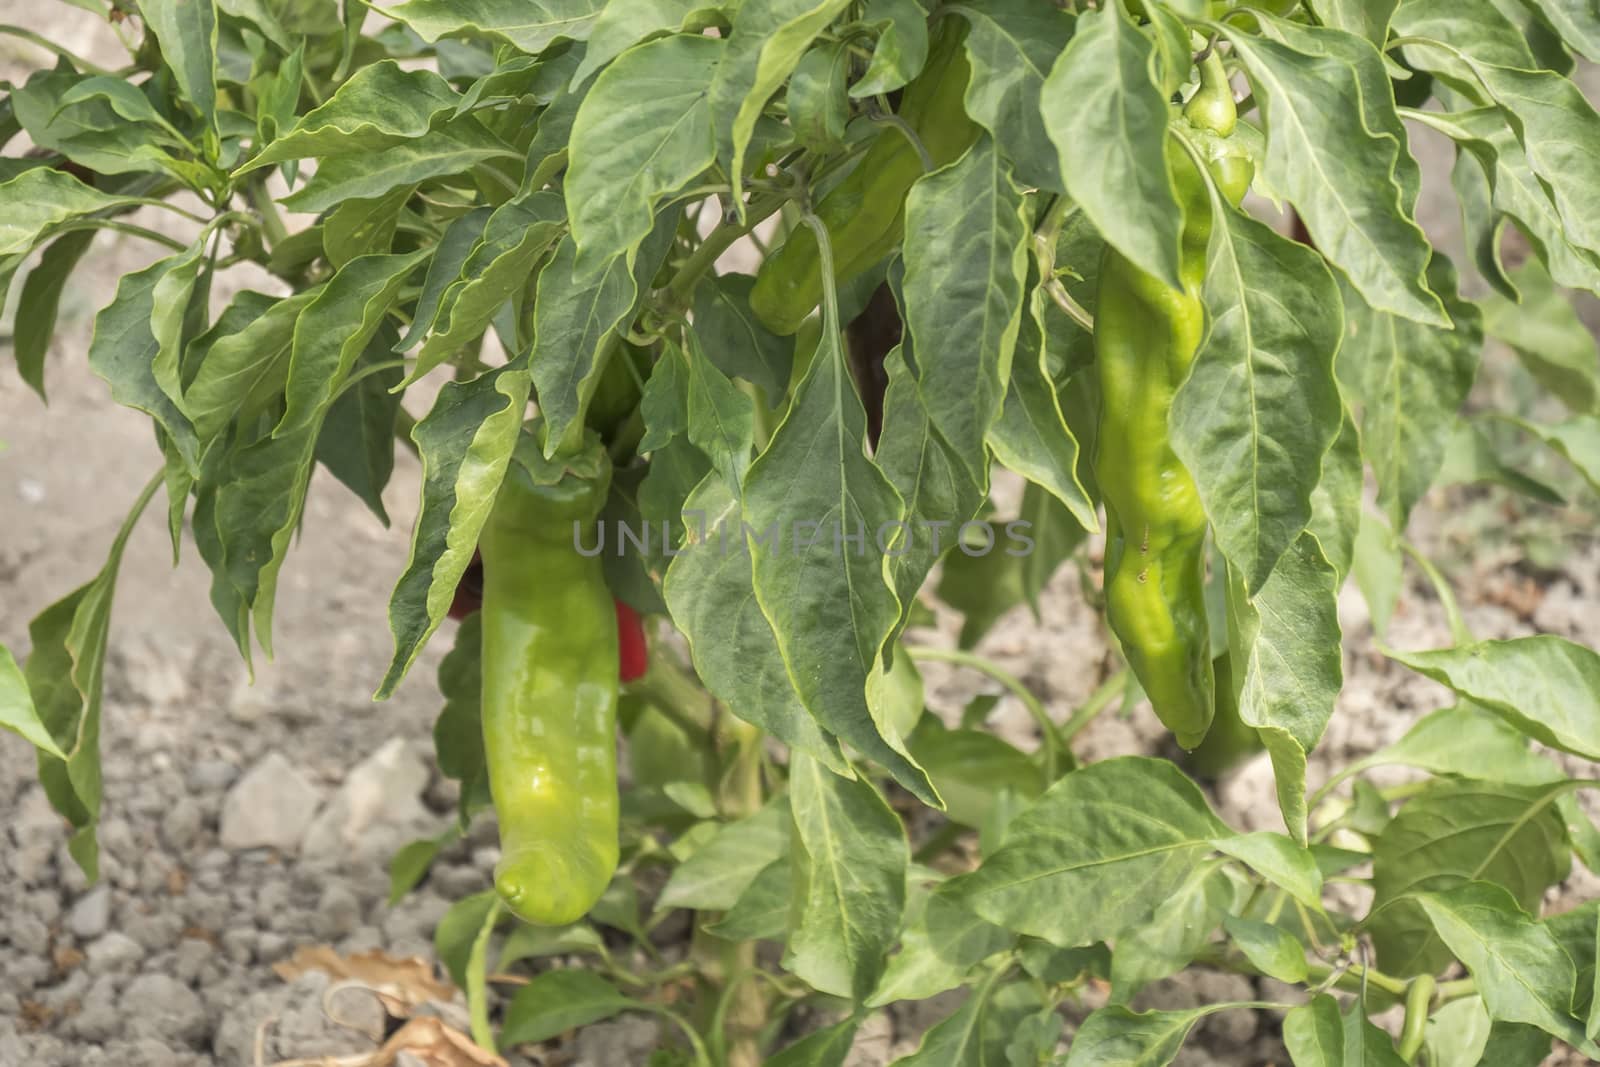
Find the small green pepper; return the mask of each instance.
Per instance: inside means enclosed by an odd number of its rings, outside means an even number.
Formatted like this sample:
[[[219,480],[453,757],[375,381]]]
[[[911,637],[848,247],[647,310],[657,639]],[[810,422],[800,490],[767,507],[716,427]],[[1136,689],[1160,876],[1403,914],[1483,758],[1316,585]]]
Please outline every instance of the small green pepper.
[[[615,728],[618,697],[618,620],[598,556],[582,556],[575,546],[595,544],[595,523],[607,496],[611,463],[592,432],[579,456],[549,461],[543,459],[536,432],[523,431],[479,542],[484,568],[482,623],[482,718],[487,772],[499,822],[502,856],[495,873],[496,889],[512,911],[527,922],[561,926],[583,917],[608,886],[619,858]]]
[[[1173,182],[1184,215],[1180,263],[1181,289],[1173,289],[1108,246],[1101,263],[1094,336],[1101,401],[1094,463],[1107,514],[1106,617],[1157,714],[1184,748],[1193,749],[1205,736],[1214,715],[1214,680],[1204,594],[1206,517],[1195,483],[1176,455],[1169,439],[1168,416],[1174,394],[1189,372],[1206,323],[1200,291],[1204,276],[1212,219],[1208,181],[1181,145],[1172,155]],[[1237,118],[1219,58],[1213,53],[1202,63],[1202,85],[1173,125],[1205,155],[1211,176],[1230,203],[1239,203],[1253,173],[1249,159],[1226,142]]]

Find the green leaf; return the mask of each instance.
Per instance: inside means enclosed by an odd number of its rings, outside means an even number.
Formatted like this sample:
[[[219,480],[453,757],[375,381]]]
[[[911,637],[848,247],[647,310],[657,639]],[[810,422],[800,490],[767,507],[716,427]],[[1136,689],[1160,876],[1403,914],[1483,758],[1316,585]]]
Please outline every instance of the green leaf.
[[[930,419],[980,481],[984,477],[984,438],[1002,410],[1021,321],[1028,230],[1022,196],[990,138],[982,135],[958,161],[916,181],[906,201],[904,302],[906,326],[915,344],[913,367]]]
[[[1359,998],[1352,1003],[1347,1013],[1341,1015],[1338,1002],[1331,994],[1316,995],[1310,1002],[1291,1009],[1284,1018],[1283,1037],[1295,1067],[1346,1067],[1351,1064],[1366,1067],[1405,1067],[1405,1061],[1399,1057],[1388,1034],[1367,1021]]]
[[[797,750],[808,753],[840,773],[849,773],[838,742],[807,710],[791,680],[773,628],[756,598],[751,553],[746,549],[738,503],[723,477],[714,473],[704,477],[684,501],[682,512],[691,531],[717,531],[714,548],[709,534],[687,543],[667,568],[662,590],[674,622],[688,641],[695,668],[709,690],[739,716]],[[652,474],[665,467],[659,450],[652,458]]]
[[[1514,420],[1515,424],[1537,437],[1569,461],[1595,492],[1600,492],[1600,417],[1584,415],[1575,417],[1554,425],[1535,424],[1524,420]]]
[[[397,352],[409,351],[433,329],[442,310],[446,292],[459,280],[470,256],[480,247],[494,210],[486,206],[472,209],[451,221],[435,245],[421,291],[417,298],[411,322],[395,348]]]
[[[1284,929],[1268,923],[1226,914],[1222,920],[1229,936],[1254,967],[1270,977],[1286,983],[1297,984],[1305,981],[1308,973],[1304,946]]]
[[[486,130],[475,116],[467,116],[439,126],[418,137],[383,148],[333,157],[323,161],[307,184],[281,201],[291,211],[320,213],[336,207],[349,199],[381,197],[394,189],[432,179],[459,174],[498,159],[522,160],[520,155]]]
[[[895,1067],[983,1067],[987,1064],[1000,1062],[998,1058],[992,1058],[990,1053],[1004,1054],[1004,1042],[998,1042],[1000,1048],[994,1048],[989,1017],[993,999],[993,982],[987,982],[962,1003],[959,1008],[924,1033],[916,1051],[893,1061]]]
[[[1309,0],[1308,7],[1323,25],[1345,30],[1362,37],[1380,47],[1387,39],[1390,19],[1401,0]]]
[[[749,546],[756,598],[774,633],[792,685],[817,724],[881,765],[900,783],[926,803],[939,805],[938,796],[887,724],[876,721],[865,697],[866,682],[902,612],[894,592],[887,584],[882,559],[867,546],[885,526],[903,513],[899,494],[864,452],[866,416],[849,378],[840,341],[836,307],[829,306],[824,320],[821,345],[792,397],[789,411],[761,455],[754,461],[744,482],[741,539]]]
[[[607,350],[615,346],[671,245],[678,214],[664,212],[652,230],[638,245],[605,260],[596,271],[581,267],[582,255],[571,235],[563,238],[552,261],[540,271],[533,311],[534,339],[530,364],[535,388],[546,423],[545,451],[551,455],[570,435],[580,432],[582,418],[599,380]]]
[[[1178,1054],[1196,1022],[1215,1007],[1173,1011],[1157,1011],[1137,1013],[1120,1006],[1111,1006],[1095,1010],[1084,1022],[1073,1039],[1064,1067],[1166,1067]]]
[[[791,905],[791,892],[794,879],[791,860],[785,855],[763,868],[722,918],[706,927],[707,932],[730,941],[782,940],[787,929]]]
[[[956,883],[947,882],[928,893],[918,893],[907,908],[898,951],[892,956],[880,982],[867,1003],[872,1008],[907,1000],[921,1000],[958,987],[976,965],[1015,944],[1016,935],[973,914],[956,899]]]
[[[458,277],[440,296],[440,311],[417,356],[416,363],[406,380],[412,383],[479,338],[507,300],[524,291],[535,266],[560,237],[564,208],[558,193],[541,191],[519,196],[498,207],[490,217],[480,239],[464,261]]]
[[[1456,424],[1446,449],[1446,457],[1434,484],[1438,486],[1477,484],[1497,484],[1535,500],[1559,506],[1566,503],[1565,497],[1554,488],[1525,474],[1509,465],[1504,444],[1489,434],[1486,419],[1460,419]]]
[[[1213,227],[1202,296],[1209,312],[1209,330],[1188,377],[1175,397],[1170,417],[1174,450],[1195,479],[1221,551],[1253,595],[1259,593],[1278,560],[1292,546],[1313,515],[1311,499],[1322,473],[1323,457],[1338,434],[1343,413],[1332,369],[1342,327],[1337,288],[1317,252],[1226,206],[1221,197],[1213,195]]]
[[[172,441],[188,470],[196,469],[198,447],[194,426],[159,383],[155,363],[162,346],[153,331],[152,318],[156,311],[158,287],[168,272],[194,264],[186,253],[178,253],[120,278],[114,300],[96,315],[88,358],[92,371],[111,386],[112,397],[120,404],[147,413],[158,423]]]
[[[1046,783],[1038,764],[1026,754],[990,732],[973,729],[949,729],[935,716],[925,715],[907,739],[912,754],[925,769],[946,804],[946,813],[951,820],[977,829],[989,819],[1000,792],[1010,789],[1029,802],[1043,793]]]
[[[148,31],[156,37],[164,65],[171,70],[184,99],[198,110],[215,137],[217,125],[217,16],[215,4],[206,0],[139,0],[139,12]]]
[[[796,755],[790,766],[790,803],[794,829],[792,857],[796,867],[795,922],[782,963],[816,990],[860,1001],[877,985],[900,925],[905,901],[909,848],[900,820],[865,778],[844,779],[808,756]]]
[[[835,150],[843,145],[849,116],[849,103],[846,92],[850,63],[850,53],[842,41],[834,44],[819,43],[804,53],[790,75],[784,103],[787,117],[794,141],[815,151]]]
[[[468,566],[522,425],[530,386],[525,364],[516,361],[467,382],[446,383],[430,411],[412,431],[423,465],[422,499],[407,564],[390,599],[389,616],[396,652],[377,694],[380,700],[389,697],[408,671],[425,643],[446,615],[461,576]]]
[[[715,135],[715,154],[733,180],[733,196],[743,212],[742,186],[745,154],[767,101],[786,80],[816,36],[848,6],[846,0],[753,0],[738,7],[726,49],[710,81],[710,117]]]
[[[1362,451],[1372,462],[1379,489],[1379,503],[1396,530],[1403,530],[1412,507],[1420,500],[1438,472],[1451,428],[1476,374],[1482,342],[1481,318],[1476,308],[1458,297],[1453,266],[1440,254],[1429,273],[1455,321],[1454,330],[1442,330],[1375,310],[1346,286],[1344,297],[1347,335],[1337,365],[1340,382],[1351,399],[1361,405]]]
[[[1149,983],[1177,974],[1187,968],[1210,939],[1232,898],[1231,884],[1217,863],[1209,862],[1194,868],[1187,879],[1142,923],[1118,937],[1111,955],[1111,1003],[1125,1005]]]
[[[1017,181],[1025,185],[1056,191],[1064,190],[1059,156],[1048,135],[1041,109],[1045,79],[1074,32],[1073,16],[1051,5],[1038,5],[1019,0],[991,0],[980,5],[958,4],[949,8],[966,20],[970,28],[964,42],[972,73],[965,95],[965,111],[991,134],[1004,157],[1012,163]]]
[[[1459,1064],[1475,1067],[1480,1063],[1490,1035],[1491,1022],[1482,999],[1475,995],[1448,1002],[1434,1010],[1428,1019],[1423,1047],[1427,1057],[1426,1063],[1449,1067]],[[1498,1067],[1519,1067],[1513,1063],[1499,1059],[1490,1061]]]
[[[1435,711],[1418,720],[1398,741],[1345,767],[1348,773],[1359,773],[1371,767],[1394,765],[1416,767],[1438,776],[1450,775],[1523,785],[1541,784],[1563,777],[1553,764],[1530,751],[1526,737],[1495,714],[1468,702]]]
[[[1266,38],[1225,30],[1244,64],[1265,117],[1268,134],[1265,157],[1258,162],[1265,179],[1296,206],[1319,250],[1338,267],[1373,308],[1421,323],[1448,328],[1450,321],[1441,302],[1423,281],[1431,250],[1412,213],[1412,194],[1395,176],[1409,152],[1391,134],[1374,132],[1398,121],[1390,99],[1373,99],[1361,92],[1362,72],[1343,53],[1362,48],[1376,61],[1375,50],[1347,33],[1301,29],[1296,41],[1324,39],[1315,46],[1336,54],[1306,52]],[[1385,122],[1375,123],[1367,109],[1377,109]]]
[[[1386,632],[1404,583],[1403,562],[1397,540],[1391,528],[1381,520],[1363,511],[1354,547],[1353,572],[1357,583],[1368,606],[1374,631],[1381,638]]]
[[[954,537],[946,536],[935,543],[941,528],[931,524],[964,521],[974,517],[986,496],[987,471],[974,471],[969,456],[962,455],[933,423],[927,397],[904,356],[904,342],[886,356],[884,364],[887,376],[882,428],[874,459],[904,501],[904,512],[900,520],[907,524],[905,545],[888,562],[891,580],[902,608],[908,610],[937,559],[953,545]]]
[[[658,201],[702,173],[715,159],[706,71],[717,64],[725,45],[715,38],[689,35],[656,39],[630,49],[599,75],[577,112],[569,144],[571,163],[563,183],[580,269],[590,270],[633,247],[650,232]]]
[[[481,721],[481,614],[474,612],[460,622],[451,650],[441,659],[437,672],[437,685],[444,702],[432,730],[436,758],[441,774],[461,783],[459,808],[463,829],[480,803],[487,804],[488,787]]]
[[[860,99],[902,88],[912,80],[925,64],[929,45],[926,13],[916,0],[868,0],[861,22],[880,28],[867,69],[849,88],[850,98]]]
[[[441,849],[455,838],[454,828],[444,834],[412,841],[398,850],[392,858],[389,869],[390,883],[388,904],[392,907],[405,897],[425,876]]]
[[[1323,456],[1321,477],[1311,496],[1312,514],[1306,530],[1316,537],[1325,557],[1334,568],[1337,586],[1342,586],[1353,565],[1356,539],[1361,525],[1361,503],[1364,472],[1357,427],[1347,410],[1343,415],[1339,432],[1328,452]]]
[[[1495,712],[1529,736],[1557,748],[1590,759],[1600,759],[1600,653],[1552,635],[1539,635],[1424,652],[1386,651],[1386,655]]]
[[[402,286],[426,253],[360,257],[334,276],[295,320],[289,370],[284,389],[284,414],[269,435],[228,456],[226,473],[220,477],[215,506],[216,526],[222,537],[222,559],[213,576],[230,584],[249,609],[263,650],[272,655],[271,626],[278,575],[302,514],[318,435],[329,408],[366,345],[377,333],[397,299]]]
[[[1600,1050],[1586,1037],[1582,1025],[1570,1015],[1576,975],[1573,963],[1547,928],[1530,918],[1503,887],[1483,882],[1471,882],[1447,891],[1418,894],[1417,900],[1452,953],[1467,967],[1492,1017],[1498,1021],[1527,1023],[1536,1026],[1591,1056],[1600,1056]]]
[[[1510,345],[1533,376],[1574,414],[1600,414],[1600,353],[1595,340],[1564,293],[1556,289],[1548,271],[1536,261],[1528,261],[1511,273],[1523,299],[1518,305],[1493,292],[1482,300],[1485,333]]]
[[[750,311],[748,297],[755,280],[751,275],[728,273],[707,278],[696,288],[693,303],[693,327],[707,357],[727,376],[743,378],[764,390],[768,406],[775,406],[781,400],[790,379],[795,345],[794,337],[779,337],[768,331]]]
[[[203,165],[178,163],[152,136],[152,129],[124,120],[103,98],[93,98],[63,108],[61,97],[86,78],[64,69],[34,73],[23,87],[12,90],[8,97],[16,119],[38,147],[60,152],[67,158],[100,174],[153,172],[187,178],[207,173]],[[76,181],[60,171],[41,166],[40,172],[56,176],[53,180]],[[27,209],[27,205],[9,197],[0,200],[11,210]],[[0,234],[4,234],[6,213],[0,213]],[[0,171],[0,177],[11,177],[7,171]]]
[[[69,852],[91,882],[98,879],[98,849],[95,834],[101,804],[100,723],[104,668],[116,581],[127,540],[159,482],[150,481],[116,535],[102,569],[93,579],[49,606],[28,624],[31,651],[22,671],[39,729],[54,741],[59,757],[38,746],[38,777],[54,809],[66,817],[75,829],[68,843]],[[32,732],[14,694],[9,701],[20,725]]]
[[[853,1015],[840,1022],[814,1032],[764,1059],[765,1067],[841,1067],[852,1048],[855,1034],[859,1026],[859,1019]]]
[[[0,185],[0,257],[25,253],[55,227],[76,217],[118,206],[125,200],[98,191],[62,171],[46,167],[36,167],[26,170]]]
[[[1600,164],[1600,117],[1574,83],[1549,70],[1514,70],[1468,58],[1491,99],[1505,111],[1514,133],[1523,146],[1531,168],[1549,191],[1570,242],[1593,254],[1600,253],[1600,190],[1580,177]]]
[[[405,141],[421,138],[445,117],[453,114],[461,96],[440,75],[427,69],[404,70],[391,58],[358,68],[326,102],[307,113],[238,170],[238,174],[287,160],[311,157],[322,159],[350,155],[366,156]]]
[[[571,79],[571,86],[576,88],[635,44],[659,35],[692,28],[718,11],[717,5],[706,0],[613,0],[603,5],[588,35],[586,49]]]
[[[1245,863],[1269,882],[1289,892],[1292,897],[1313,911],[1321,910],[1322,875],[1313,856],[1303,845],[1298,845],[1283,835],[1268,830],[1221,838],[1212,843],[1218,850]]]
[[[1534,0],[1534,5],[1557,31],[1566,45],[1593,62],[1600,62],[1600,13],[1591,5],[1578,0]]]
[[[315,445],[315,458],[364,502],[386,528],[390,522],[381,497],[394,467],[396,421],[402,398],[399,393],[390,391],[403,379],[403,368],[396,366],[370,371],[379,364],[393,361],[391,350],[398,334],[392,323],[384,322],[352,369],[364,375],[358,383],[342,389],[329,407]]]
[[[1081,16],[1073,37],[1052,68],[1043,87],[1041,107],[1045,128],[1059,153],[1059,170],[1067,191],[1108,242],[1142,270],[1177,288],[1181,285],[1179,273],[1181,214],[1168,170],[1167,103],[1153,77],[1154,46],[1131,22],[1119,3]]]
[[[1011,822],[1003,845],[975,871],[952,882],[959,899],[984,919],[1067,948],[1111,937],[1143,920],[1181,884],[1212,849],[1212,841],[1230,833],[1207,806],[1197,786],[1166,761],[1137,757],[1123,757],[1096,763],[1068,774]]]
[[[1259,731],[1273,766],[1279,805],[1292,838],[1303,844],[1306,840],[1305,776],[1307,755],[1315,748],[1329,720],[1342,684],[1341,636],[1336,603],[1337,577],[1313,535],[1305,532],[1282,558],[1254,600],[1246,598],[1237,577],[1230,576],[1228,643],[1237,680],[1240,720]]]
[[[9,650],[0,644],[0,726],[13,731],[43,753],[60,760],[67,760],[67,755],[57,743],[40,717],[28,688],[27,682]]]
[[[78,262],[89,248],[94,236],[93,229],[69,233],[54,241],[45,250],[38,264],[27,275],[22,288],[18,306],[28,312],[15,318],[12,343],[19,376],[45,400],[44,363],[55,328],[61,294]]]
[[[183,406],[193,418],[200,454],[206,453],[234,416],[259,415],[277,399],[286,381],[296,322],[310,303],[321,295],[325,287],[318,286],[287,297],[276,298],[248,290],[240,292],[211,329],[194,343],[200,360],[192,380],[185,387]]]
[[[611,1018],[636,1006],[607,981],[591,971],[574,968],[549,971],[536,976],[518,991],[507,1008],[500,1032],[500,1043],[508,1047],[545,1041],[567,1031]]]
[[[1404,976],[1439,970],[1449,962],[1449,951],[1438,940],[1412,894],[1420,890],[1443,890],[1467,881],[1484,880],[1505,887],[1523,906],[1536,907],[1545,889],[1567,876],[1570,866],[1563,822],[1551,801],[1567,788],[1563,784],[1524,786],[1469,780],[1436,780],[1408,801],[1374,842],[1372,885],[1375,893],[1369,924],[1381,967],[1389,973]]]
[[[689,348],[680,358],[686,358],[687,434],[691,442],[707,455],[729,485],[740,484],[748,467],[754,439],[753,402],[713,365],[701,350],[695,332],[687,331],[685,337]]]
[[[336,271],[360,255],[389,252],[396,232],[407,205],[416,191],[416,185],[406,185],[395,189],[379,198],[348,200],[329,213],[323,223],[322,236],[325,255]]]
[[[496,901],[496,893],[492,889],[456,901],[439,921],[434,933],[435,950],[442,964],[458,987],[465,988],[467,962],[473,944]]]
[[[997,459],[1010,469],[1029,479],[1030,483],[1047,489],[1085,530],[1098,530],[1096,510],[1077,474],[1081,462],[1080,445],[1065,422],[1056,389],[1045,365],[1046,353],[1043,341],[1043,293],[1036,287],[1030,293],[1028,314],[1023,318],[1017,352],[1000,417],[990,426],[986,440]]]
[[[600,0],[409,0],[395,7],[377,8],[381,13],[402,22],[430,44],[445,38],[479,38],[486,34],[503,39],[522,51],[534,55],[542,53],[553,43],[562,39],[583,40],[587,38],[603,5]]]
[[[787,855],[790,843],[789,804],[787,794],[781,794],[754,814],[720,827],[714,836],[674,869],[657,901],[657,908],[689,908],[701,911],[717,911],[731,909],[762,870]]]

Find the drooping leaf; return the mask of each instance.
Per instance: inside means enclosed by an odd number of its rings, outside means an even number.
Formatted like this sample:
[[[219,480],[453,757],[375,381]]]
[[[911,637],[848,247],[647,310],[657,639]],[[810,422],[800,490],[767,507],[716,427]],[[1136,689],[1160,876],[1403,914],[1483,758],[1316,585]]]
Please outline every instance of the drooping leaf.
[[[507,1045],[542,1042],[568,1031],[610,1018],[632,1007],[632,1002],[601,976],[591,971],[573,968],[549,971],[536,976],[526,985],[519,989],[506,1010],[499,1034],[501,1042]]]
[[[524,52],[537,56],[553,43],[562,39],[583,40],[587,38],[603,5],[599,0],[408,0],[398,6],[379,9],[382,13],[403,23],[429,44],[455,37],[477,38],[487,34],[507,41]]]
[[[787,794],[781,794],[754,814],[723,826],[691,856],[675,868],[657,902],[658,908],[683,907],[703,911],[725,910],[732,907],[761,870],[786,855],[790,846],[789,805]]]
[[[1064,1067],[1167,1067],[1179,1053],[1196,1022],[1212,1008],[1137,1013],[1118,1005],[1095,1010],[1084,1022],[1074,1037]]]
[[[1352,1003],[1348,1011],[1341,1014],[1337,998],[1325,993],[1289,1011],[1284,1019],[1283,1030],[1284,1041],[1296,1067],[1343,1067],[1358,1064],[1368,1067],[1404,1067],[1405,1063],[1396,1052],[1391,1038],[1367,1020],[1359,998]]]

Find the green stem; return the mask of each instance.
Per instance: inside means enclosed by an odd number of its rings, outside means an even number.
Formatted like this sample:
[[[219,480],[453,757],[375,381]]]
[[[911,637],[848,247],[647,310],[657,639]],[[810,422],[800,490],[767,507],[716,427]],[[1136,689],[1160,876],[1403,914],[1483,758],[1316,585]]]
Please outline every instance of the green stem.
[[[275,203],[266,188],[266,180],[264,176],[252,177],[247,186],[247,198],[260,220],[264,242],[269,250],[287,238],[288,231]]]
[[[1425,973],[1412,979],[1406,995],[1404,1020],[1397,1050],[1399,1057],[1408,1064],[1412,1064],[1423,1043],[1427,1022],[1436,988],[1434,976]]]
[[[1127,684],[1128,670],[1125,666],[1111,675],[1091,694],[1081,706],[1074,710],[1060,729],[1060,736],[1063,743],[1069,745],[1074,738],[1125,691]]]
[[[1058,729],[1043,704],[1026,686],[1022,681],[987,659],[961,650],[938,648],[927,646],[903,646],[913,659],[947,662],[977,670],[1010,691],[1034,719],[1041,735],[1041,751],[1046,780],[1052,782],[1057,778],[1062,744]]]
[[[492,1055],[497,1054],[494,1032],[488,1018],[487,973],[487,957],[488,945],[499,917],[501,906],[500,898],[496,896],[472,945],[466,969],[467,987],[465,992],[468,1003],[471,1036],[476,1043]]]
[[[1032,242],[1042,284],[1046,292],[1059,307],[1082,328],[1092,333],[1094,328],[1094,319],[1067,291],[1056,274],[1055,259],[1060,232],[1066,221],[1077,209],[1075,202],[1063,194],[1054,200],[1033,236]]]
[[[88,217],[62,226],[53,232],[59,234],[76,230],[93,229],[104,229],[142,238],[179,252],[187,250],[188,244],[180,240],[136,224],[109,218]]]
[[[666,288],[667,300],[674,306],[687,306],[693,290],[700,278],[731,245],[776,211],[787,201],[788,197],[777,197],[764,201],[752,201],[745,222],[725,223],[712,231],[683,263]]]
[[[1445,613],[1455,645],[1464,645],[1472,643],[1474,639],[1461,614],[1459,606],[1448,583],[1432,562],[1422,555],[1415,545],[1401,538],[1400,545],[1405,553],[1410,556],[1430,581]]]
[[[628,690],[644,699],[690,733],[709,738],[715,727],[713,699],[686,671],[660,652],[652,656],[646,674],[627,685]]]
[[[17,37],[28,42],[57,56],[69,59],[78,70],[91,74],[115,77],[116,73],[95,64],[79,56],[62,46],[30,30],[12,24],[0,24],[0,35]]]

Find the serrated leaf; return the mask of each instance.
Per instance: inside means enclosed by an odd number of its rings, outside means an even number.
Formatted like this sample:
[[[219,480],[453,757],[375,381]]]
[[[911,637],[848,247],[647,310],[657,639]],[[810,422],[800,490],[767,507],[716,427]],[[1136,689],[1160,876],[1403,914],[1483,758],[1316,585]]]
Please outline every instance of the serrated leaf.
[[[1202,295],[1209,314],[1209,330],[1169,415],[1174,450],[1194,478],[1221,551],[1251,594],[1259,593],[1278,560],[1292,546],[1313,516],[1311,499],[1321,475],[1324,456],[1338,434],[1343,412],[1332,368],[1342,328],[1337,287],[1316,252],[1227,207],[1220,196],[1212,196],[1213,228]]]
[[[470,381],[446,383],[429,413],[412,430],[423,464],[422,498],[407,564],[390,599],[389,618],[396,651],[376,697],[381,700],[390,696],[448,611],[458,583],[470,561],[522,425],[530,390],[525,362],[515,361]]]
[[[1141,269],[1174,287],[1179,287],[1179,236],[1182,220],[1167,164],[1167,103],[1153,77],[1153,45],[1130,21],[1120,3],[1080,16],[1072,40],[1056,60],[1043,86],[1041,106],[1045,129],[1059,153],[1059,170],[1067,191],[1109,243]]]
[[[1139,757],[1123,757],[1095,763],[1065,776],[1011,822],[1002,846],[977,869],[953,882],[959,900],[987,920],[1068,948],[1108,938],[1140,922],[1181,884],[1212,849],[1211,841],[1230,833],[1210,810],[1197,786],[1168,762]]]
[[[899,819],[867,780],[842,778],[806,755],[797,755],[790,765],[790,804],[794,827],[793,856],[797,877],[795,892],[796,921],[789,938],[783,964],[817,990],[860,1001],[875,988],[898,931],[905,899],[909,847]]]
[[[1438,780],[1404,805],[1374,841],[1373,887],[1375,895],[1369,924],[1381,967],[1388,973],[1404,976],[1439,970],[1450,960],[1449,950],[1438,939],[1411,894],[1421,890],[1442,890],[1472,880],[1492,881],[1508,890],[1515,901],[1534,908],[1546,888],[1565,877],[1570,866],[1563,823],[1551,801],[1566,788],[1558,784],[1523,786],[1468,780]]]
[[[578,253],[577,268],[591,270],[633,247],[650,232],[657,202],[700,174],[715,158],[706,70],[716,66],[726,45],[716,38],[688,35],[653,40],[628,50],[598,76],[578,110],[569,140],[570,165],[564,180],[564,192]]]

